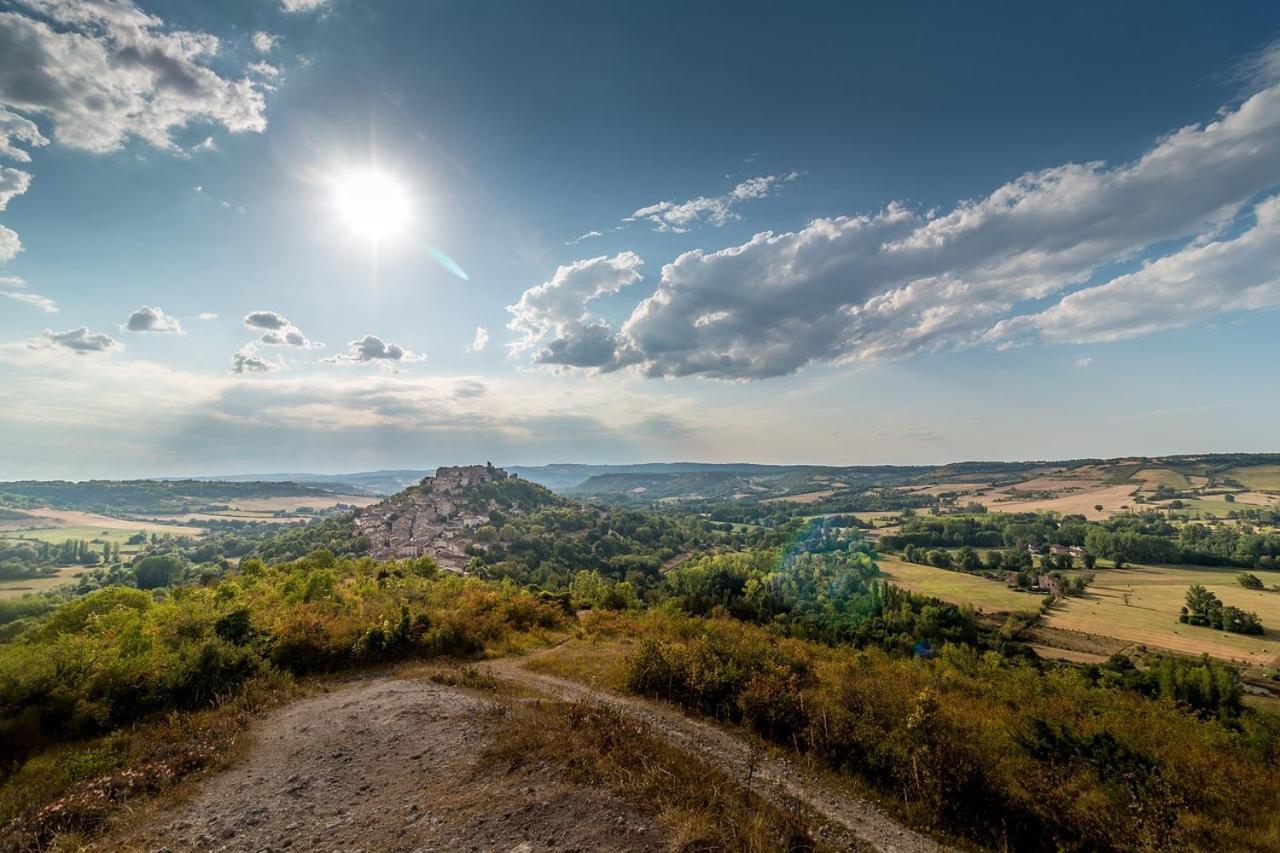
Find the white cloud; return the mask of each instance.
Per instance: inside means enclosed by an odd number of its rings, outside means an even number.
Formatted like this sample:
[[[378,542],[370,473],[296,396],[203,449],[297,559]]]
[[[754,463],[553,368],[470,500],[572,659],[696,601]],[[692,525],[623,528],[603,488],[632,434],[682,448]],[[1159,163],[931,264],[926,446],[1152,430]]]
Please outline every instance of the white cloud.
[[[285,317],[277,312],[266,310],[254,310],[245,315],[243,322],[246,327],[256,329],[279,330],[293,326]]]
[[[209,321],[218,319],[219,315],[213,312],[203,312],[199,314],[198,319],[205,321]]]
[[[565,245],[575,245],[585,240],[602,236],[602,232],[593,229],[586,232],[571,240],[565,242]]]
[[[477,326],[475,332],[472,344],[468,348],[467,352],[480,352],[485,349],[490,338],[489,331],[483,326]]]
[[[0,107],[31,117],[43,117],[51,123],[55,140],[67,146],[97,152],[116,150],[131,136],[175,153],[179,150],[171,138],[174,131],[194,123],[211,122],[232,132],[261,131],[266,125],[262,92],[251,80],[225,78],[208,66],[221,47],[217,38],[207,33],[169,29],[160,18],[140,11],[127,0],[96,2],[89,0],[28,3],[28,13],[2,12],[0,21]],[[28,126],[5,122],[5,137],[39,145]]]
[[[142,306],[130,314],[125,323],[121,326],[121,330],[137,333],[153,332],[158,333],[182,333],[182,328],[178,319],[165,314],[159,307]]]
[[[1146,264],[1139,270],[1069,294],[1044,311],[1000,321],[986,336],[990,342],[1003,343],[1033,334],[1050,343],[1089,343],[1108,342],[1163,330],[1184,327],[1196,321],[1231,312],[1280,307],[1280,197],[1270,197],[1255,207],[1255,224],[1238,237],[1205,243],[1198,242]]]
[[[1250,201],[1280,183],[1280,85],[1274,81],[1235,107],[1221,110],[1208,124],[1187,126],[1160,139],[1140,159],[1120,165],[1071,163],[1028,174],[940,214],[916,211],[895,203],[875,213],[819,219],[792,233],[762,232],[743,244],[718,251],[688,251],[663,267],[655,291],[639,303],[616,335],[599,322],[563,323],[564,312],[529,321],[523,298],[511,327],[525,334],[515,353],[549,328],[560,337],[533,358],[545,364],[613,370],[632,365],[652,376],[700,376],[734,381],[790,374],[810,364],[893,357],[931,349],[1006,341],[1030,329],[1050,341],[1113,339],[1191,321],[1182,299],[1199,310],[1239,310],[1271,304],[1267,270],[1277,268],[1269,226],[1229,250],[1206,241],[1237,229]],[[1190,240],[1172,259],[1095,295],[1067,296],[1057,310],[1033,303],[1080,286],[1105,265]],[[1158,304],[1100,313],[1089,324],[1071,316],[1087,305],[1093,310],[1121,292],[1141,293]],[[1180,291],[1167,281],[1194,261],[1199,269],[1223,270],[1220,277],[1202,274]],[[1038,319],[1009,320],[1025,313],[1042,314]],[[1157,275],[1167,282],[1158,287],[1149,282]]]
[[[318,9],[327,5],[328,0],[281,0],[281,6],[284,11],[288,13],[295,13],[306,12]]]
[[[16,276],[4,275],[0,277],[0,287],[26,288],[27,283],[23,278]]]
[[[10,200],[25,193],[30,186],[31,178],[30,174],[17,169],[6,167],[0,167],[0,211],[5,210]]]
[[[231,357],[232,373],[261,373],[288,368],[288,363],[280,356],[270,359],[261,354],[261,347],[266,346],[305,349],[324,349],[325,343],[310,340],[286,318],[278,312],[260,309],[248,312],[243,319],[245,327],[262,333],[255,341],[252,341]]]
[[[278,77],[280,73],[278,68],[264,61],[260,61],[252,63],[248,66],[248,70],[253,73],[263,77],[272,78]]]
[[[27,292],[16,292],[0,291],[0,294],[16,301],[33,306],[46,313],[58,313],[59,309],[56,300],[36,294]]]
[[[236,374],[257,373],[265,373],[286,368],[286,364],[281,358],[272,359],[264,358],[252,342],[231,356],[231,372]]]
[[[21,162],[30,162],[31,158],[29,153],[14,143],[18,143],[31,147],[40,147],[48,144],[48,140],[40,133],[36,124],[28,119],[0,108],[0,158],[15,160]]]
[[[1078,359],[1075,363],[1077,367],[1084,369],[1088,368],[1093,365],[1094,359],[1092,356],[1087,356]]]
[[[280,40],[280,36],[261,31],[256,31],[252,37],[252,43],[255,50],[260,53],[265,54],[270,53],[278,44]]]
[[[0,262],[8,261],[22,250],[22,245],[17,233],[0,224]]]
[[[623,252],[611,257],[602,256],[559,266],[551,280],[524,291],[518,303],[506,308],[514,316],[507,326],[521,336],[510,348],[514,354],[524,353],[550,338],[547,348],[534,355],[534,361],[581,366],[595,365],[613,360],[612,336],[607,325],[589,315],[587,304],[604,295],[614,293],[642,279],[639,268],[644,262],[633,252]],[[609,348],[608,354],[601,352],[601,347]]]
[[[424,361],[426,356],[405,349],[398,344],[387,342],[374,335],[367,335],[360,340],[350,342],[347,353],[334,355],[322,361],[333,364],[368,364],[375,363],[394,369],[395,364]]]
[[[72,351],[79,355],[112,351],[122,347],[118,342],[106,334],[90,332],[85,326],[75,329],[58,333],[47,329],[43,331],[42,338],[29,344],[33,348],[64,348]]]
[[[719,228],[742,217],[735,209],[743,202],[771,195],[783,186],[799,177],[799,173],[792,172],[784,175],[770,175],[751,178],[741,182],[725,194],[713,197],[702,196],[682,202],[663,201],[640,208],[622,221],[627,222],[648,221],[656,231],[683,233],[700,224],[708,224]],[[598,232],[589,232],[573,242],[592,236],[598,236]]]

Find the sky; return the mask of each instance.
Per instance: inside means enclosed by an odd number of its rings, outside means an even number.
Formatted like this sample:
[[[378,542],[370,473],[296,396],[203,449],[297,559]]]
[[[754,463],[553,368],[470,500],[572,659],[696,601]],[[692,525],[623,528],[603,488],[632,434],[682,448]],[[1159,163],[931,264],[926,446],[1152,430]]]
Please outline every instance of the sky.
[[[679,3],[297,0],[0,0],[0,479],[179,476],[555,462],[738,461],[848,465],[1280,450],[1280,34],[1280,7],[1271,2],[991,3]]]

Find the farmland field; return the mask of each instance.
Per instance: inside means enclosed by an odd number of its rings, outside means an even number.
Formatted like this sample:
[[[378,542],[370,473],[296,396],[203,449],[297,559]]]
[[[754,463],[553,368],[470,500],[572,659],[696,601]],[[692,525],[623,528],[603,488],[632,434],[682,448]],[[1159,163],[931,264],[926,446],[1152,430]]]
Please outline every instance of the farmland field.
[[[970,574],[902,561],[894,557],[882,555],[876,558],[885,579],[910,591],[959,604],[967,604],[985,612],[1036,610],[1042,596],[1011,590],[1003,583]]]
[[[1105,519],[1121,511],[1121,505],[1132,505],[1133,484],[1104,486],[1099,483],[1095,487],[1048,498],[1007,501],[992,500],[1000,493],[982,495],[979,499],[986,505],[989,511],[1006,513],[1055,511],[1065,514],[1080,514],[1091,520]],[[1104,508],[1100,511],[1095,509],[1096,504]],[[1019,488],[1025,487],[1020,483]]]
[[[1268,667],[1280,662],[1280,593],[1245,590],[1234,581],[1239,569],[1166,566],[1134,566],[1119,570],[1098,570],[1085,598],[1064,598],[1045,619],[1048,627],[1085,632],[1189,654],[1206,653],[1219,658]],[[1179,608],[1183,605],[1188,586],[1198,582],[1217,594],[1227,604],[1257,612],[1268,631],[1260,636],[1231,634],[1178,622]],[[1280,572],[1253,571],[1269,586],[1280,584]],[[1127,593],[1130,603],[1126,605],[1122,596]]]
[[[0,580],[0,599],[16,598],[29,593],[40,592],[55,588],[72,580],[77,575],[86,570],[85,566],[69,566],[59,569],[55,575],[33,579],[7,580]]]
[[[1253,490],[1280,492],[1280,465],[1259,465],[1247,467],[1230,469],[1223,474]]]
[[[1132,477],[1133,480],[1143,481],[1143,491],[1153,491],[1159,486],[1163,485],[1176,490],[1184,490],[1190,488],[1191,484],[1186,476],[1176,471],[1166,468],[1144,468],[1135,473]]]

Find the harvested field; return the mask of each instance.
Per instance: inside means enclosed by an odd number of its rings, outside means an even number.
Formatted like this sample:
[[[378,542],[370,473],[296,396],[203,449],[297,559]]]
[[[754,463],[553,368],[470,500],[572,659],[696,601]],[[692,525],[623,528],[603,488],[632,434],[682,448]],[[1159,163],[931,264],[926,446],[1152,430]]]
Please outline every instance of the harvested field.
[[[141,530],[162,535],[167,533],[176,536],[197,536],[204,532],[201,528],[173,525],[168,526],[151,522],[120,518],[75,510],[65,510],[43,507],[28,511],[32,517],[29,522],[17,521],[19,527],[38,527],[42,529],[70,528],[84,530],[137,532]],[[15,522],[10,519],[4,529],[13,532]],[[72,534],[67,534],[57,541],[73,538]],[[22,531],[27,534],[36,531]]]
[[[1055,511],[1064,514],[1080,514],[1091,520],[1104,519],[1121,512],[1121,505],[1132,505],[1132,493],[1134,489],[1133,484],[1102,486],[1096,481],[1091,481],[1095,488],[1051,498],[1005,501],[992,500],[998,495],[982,495],[989,512],[1036,512]],[[1095,505],[1103,505],[1103,511],[1094,510]],[[1026,488],[1023,483],[1018,489]]]
[[[817,503],[816,502],[834,494],[837,490],[833,488],[817,491],[774,498],[765,499],[763,503],[785,502],[801,504]]]
[[[1239,569],[1166,566],[1134,566],[1119,570],[1099,570],[1085,597],[1063,599],[1045,619],[1047,626],[1108,636],[1124,641],[1189,654],[1201,654],[1254,665],[1273,666],[1280,662],[1280,593],[1245,590],[1235,581]],[[1180,623],[1177,618],[1190,584],[1200,583],[1220,597],[1225,603],[1258,613],[1268,632],[1260,636],[1238,635]],[[1269,586],[1280,584],[1280,572],[1253,571]],[[1129,595],[1129,604],[1124,603],[1124,594]]]

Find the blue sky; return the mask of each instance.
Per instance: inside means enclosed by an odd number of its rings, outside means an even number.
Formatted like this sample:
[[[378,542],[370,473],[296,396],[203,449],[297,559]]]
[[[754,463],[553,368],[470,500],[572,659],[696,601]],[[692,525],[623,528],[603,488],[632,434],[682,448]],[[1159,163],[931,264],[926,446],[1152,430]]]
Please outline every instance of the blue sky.
[[[1021,4],[877,4],[365,3],[354,0],[249,0],[215,3],[24,0],[0,5],[0,447],[0,479],[418,467],[480,459],[516,464],[694,459],[865,464],[1276,449],[1280,220],[1280,8],[1271,3],[1080,3],[1053,10]],[[374,171],[381,193],[368,211],[342,194]],[[376,225],[402,195],[410,211],[394,228]]]

